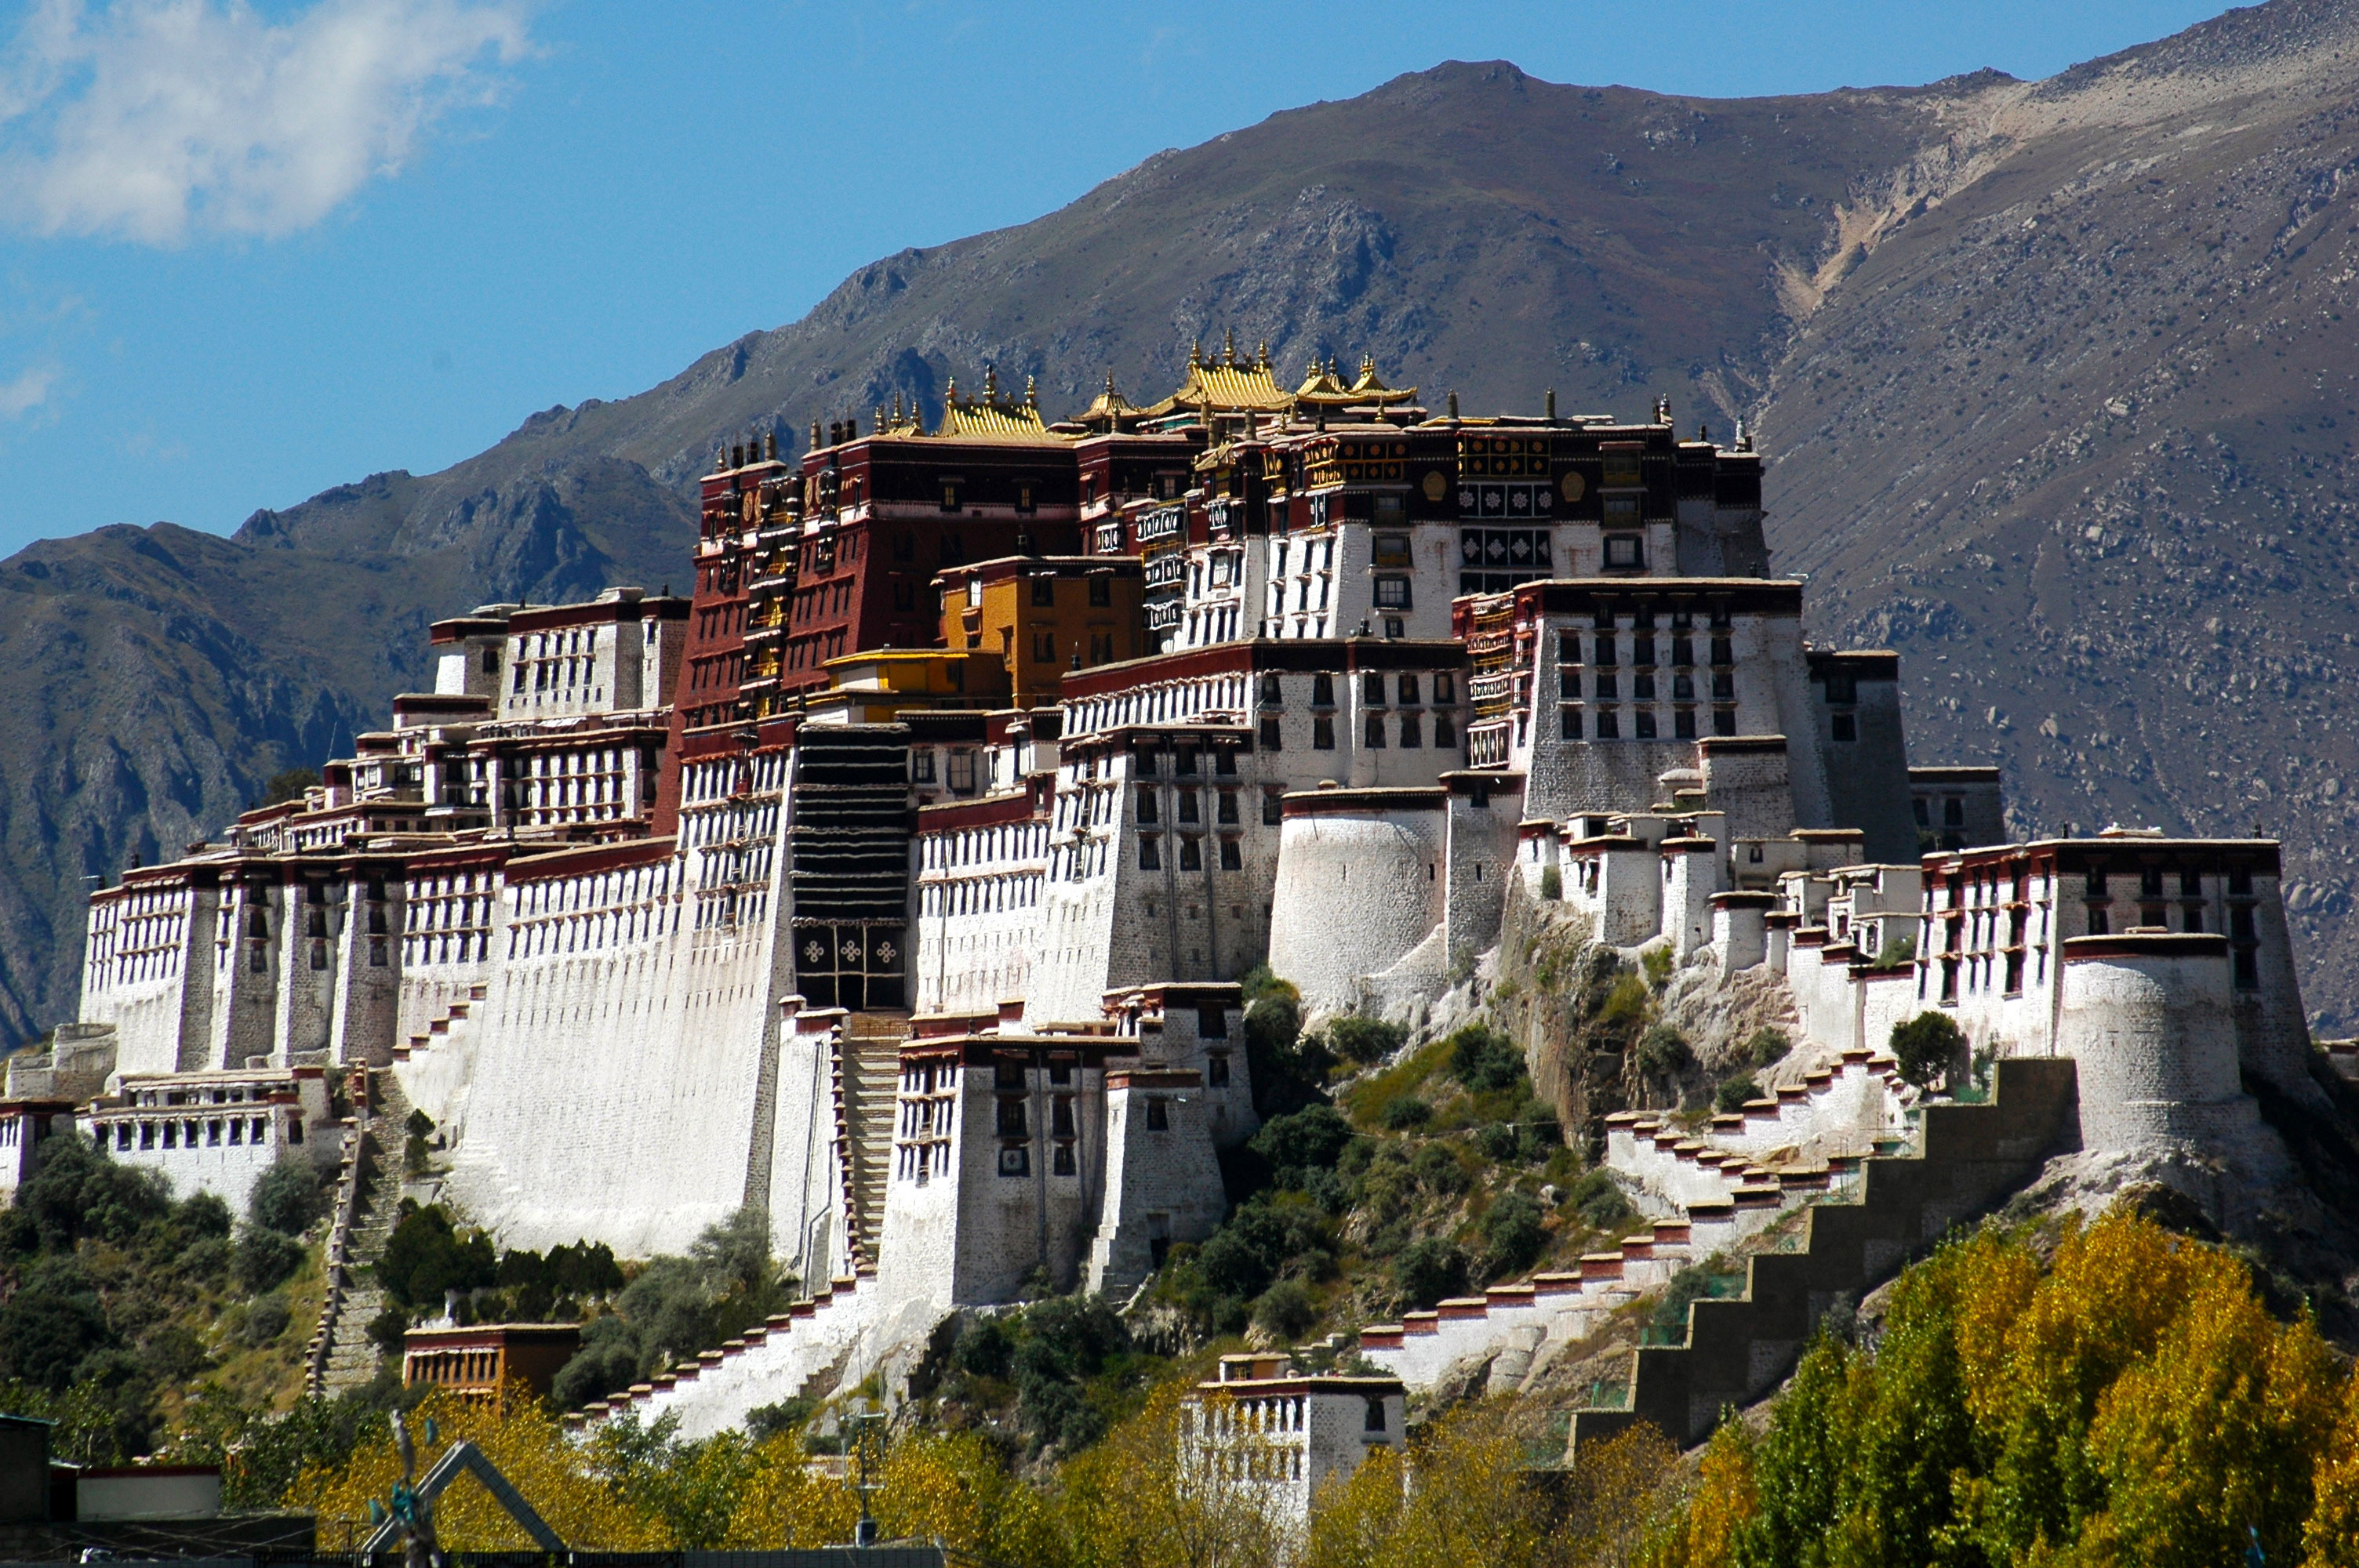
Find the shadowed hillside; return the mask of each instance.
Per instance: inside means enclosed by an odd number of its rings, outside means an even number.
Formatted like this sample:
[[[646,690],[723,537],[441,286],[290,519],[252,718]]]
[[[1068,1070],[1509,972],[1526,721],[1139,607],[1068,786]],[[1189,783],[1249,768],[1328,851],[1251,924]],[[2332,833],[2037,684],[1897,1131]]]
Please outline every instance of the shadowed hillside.
[[[22,608],[0,630],[24,719],[0,759],[0,1025],[21,1030],[68,1016],[74,998],[82,880],[217,826],[277,767],[319,760],[424,675],[424,623],[493,597],[572,597],[611,581],[685,582],[693,475],[734,431],[860,415],[899,395],[936,410],[951,376],[1035,376],[1052,416],[1084,403],[1108,373],[1142,399],[1169,389],[1194,338],[1266,343],[1285,372],[1331,353],[1479,411],[1538,403],[1635,415],[1664,393],[1684,423],[1756,422],[1773,458],[1767,503],[1781,569],[1809,571],[1821,635],[1893,643],[1909,655],[1910,716],[1919,758],[1999,761],[2025,829],[2136,818],[2170,827],[2283,831],[2311,1004],[2339,1022],[2359,1011],[2341,831],[2349,825],[2354,712],[2334,676],[2351,662],[2349,324],[2356,55],[2340,7],[2277,2],[2034,85],[1986,72],[1919,88],[1720,103],[1541,82],[1506,64],[1448,64],[1151,159],[1042,220],[864,266],[796,324],[744,337],[640,396],[539,413],[489,451],[434,476],[385,475],[252,520],[228,543],[159,525],[38,545],[0,571]]]

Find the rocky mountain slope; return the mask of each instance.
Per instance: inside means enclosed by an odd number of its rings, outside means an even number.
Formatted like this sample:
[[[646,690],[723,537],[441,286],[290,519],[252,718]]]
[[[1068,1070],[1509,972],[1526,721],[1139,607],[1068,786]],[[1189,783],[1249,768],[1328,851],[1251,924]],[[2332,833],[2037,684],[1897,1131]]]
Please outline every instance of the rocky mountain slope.
[[[897,395],[936,408],[951,377],[1035,375],[1051,414],[1083,403],[1109,372],[1135,396],[1161,395],[1197,338],[1267,343],[1281,366],[1371,352],[1391,380],[1460,394],[1469,413],[1538,401],[1636,415],[1661,392],[1687,422],[1760,427],[1780,567],[1808,572],[1821,635],[1892,643],[1909,655],[1910,717],[1920,758],[1998,761],[2026,829],[2134,819],[2212,832],[2262,826],[2288,838],[2310,1000],[2332,1026],[2359,1014],[2344,850],[2355,764],[2339,672],[2352,662],[2349,330],[2340,314],[2353,279],[2354,17],[2343,5],[2277,0],[2037,84],[1984,72],[1921,88],[1725,102],[1543,83],[1506,64],[1448,64],[1151,159],[1036,222],[883,259],[855,273],[799,322],[740,339],[640,396],[539,413],[488,451],[434,476],[385,475],[255,519],[226,543],[161,525],[41,544],[0,568],[24,612],[0,621],[0,665],[21,715],[0,760],[0,1026],[19,1032],[68,1015],[75,991],[82,880],[216,825],[275,767],[320,758],[424,674],[423,624],[483,600],[684,578],[692,476],[732,432],[861,415]]]

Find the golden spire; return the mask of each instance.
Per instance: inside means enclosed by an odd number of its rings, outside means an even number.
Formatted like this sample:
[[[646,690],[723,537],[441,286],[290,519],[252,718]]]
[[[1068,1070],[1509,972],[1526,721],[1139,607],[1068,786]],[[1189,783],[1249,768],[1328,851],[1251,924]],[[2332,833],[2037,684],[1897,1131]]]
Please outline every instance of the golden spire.
[[[1230,328],[1224,333],[1223,365],[1233,367],[1235,363],[1235,347],[1234,329]]]
[[[1037,389],[1034,376],[1027,374],[1024,403],[1027,407],[1037,408]]]
[[[995,373],[995,366],[987,364],[984,384],[984,400],[985,404],[995,404],[997,400],[997,384]]]
[[[1270,364],[1267,341],[1264,339],[1258,343],[1255,362],[1255,369],[1261,371],[1268,371]]]
[[[957,401],[957,392],[955,376],[953,375],[947,379],[945,393],[945,401],[946,408]]]
[[[1201,338],[1192,342],[1188,362],[1191,369],[1201,367],[1202,361]]]

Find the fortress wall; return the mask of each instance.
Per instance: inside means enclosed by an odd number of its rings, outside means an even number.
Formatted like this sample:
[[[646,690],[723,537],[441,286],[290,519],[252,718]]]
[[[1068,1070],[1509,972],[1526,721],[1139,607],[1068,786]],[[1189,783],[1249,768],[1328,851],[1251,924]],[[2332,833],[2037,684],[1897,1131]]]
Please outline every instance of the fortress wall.
[[[2241,1091],[2232,1011],[2228,943],[2216,934],[2080,937],[2068,944],[2058,1047],[2078,1062],[2082,1145],[2092,1151],[2136,1151],[2187,1141],[2217,1147],[2237,1141],[2253,1124],[2257,1109]]]
[[[774,1024],[775,932],[766,911],[747,909],[747,920],[693,931],[683,926],[715,904],[670,892],[679,872],[660,863],[541,877],[512,874],[504,902],[507,958],[490,983],[462,1122],[454,1130],[453,1189],[462,1204],[508,1246],[544,1248],[584,1238],[605,1240],[625,1257],[684,1250],[700,1230],[740,1206],[745,1192],[762,1053]]]
[[[1723,858],[1716,845],[1708,840],[1688,840],[1689,849],[1663,850],[1661,859],[1662,895],[1659,930],[1680,959],[1710,944],[1712,938],[1712,896],[1722,890]]]
[[[1447,815],[1443,795],[1438,791],[1315,792],[1288,797],[1282,841],[1283,867],[1274,898],[1270,967],[1300,989],[1307,1012],[1332,1011],[1352,1005],[1357,978],[1386,969],[1434,929],[1446,913],[1441,869],[1447,851]]]
[[[1725,814],[1731,838],[1782,838],[1797,825],[1786,737],[1773,735],[1705,739],[1696,748],[1708,807]]]
[[[1074,1172],[1061,1174],[1051,1169],[1045,1130],[1049,1106],[1035,1086],[1029,1084],[1026,1170],[1011,1174],[1002,1167],[1002,1141],[995,1133],[995,1068],[987,1062],[968,1064],[959,1072],[957,1120],[952,1151],[958,1178],[951,1291],[953,1304],[984,1304],[1012,1300],[1035,1269],[1044,1267],[1058,1289],[1071,1289],[1080,1278],[1090,1237],[1098,1222],[1104,1141],[1090,1130],[1102,1125],[1103,1103],[1076,1105],[1076,1121],[1083,1134]],[[1075,1069],[1076,1089],[1086,1100],[1103,1093],[1096,1072]],[[1040,1076],[1038,1069],[1027,1068],[1027,1081]]]
[[[1449,881],[1445,914],[1448,957],[1453,962],[1471,959],[1497,942],[1502,924],[1507,880],[1517,871],[1517,825],[1520,818],[1521,780],[1510,774],[1479,779],[1462,774],[1452,776],[1449,786],[1445,865]]]
[[[1197,1076],[1194,1072],[1135,1070],[1106,1075],[1104,1098],[1105,1152],[1101,1215],[1089,1253],[1083,1289],[1128,1292],[1158,1265],[1160,1247],[1176,1242],[1198,1242],[1210,1236],[1226,1215],[1226,1200]],[[1151,1127],[1146,1101],[1160,1100],[1163,1128]]]
[[[844,1196],[846,1176],[837,1139],[832,1067],[837,1033],[845,1015],[837,1009],[814,1014],[799,1012],[796,999],[788,999],[775,1044],[766,1048],[773,1054],[766,1197],[775,1254],[810,1285],[844,1272],[850,1257]]]

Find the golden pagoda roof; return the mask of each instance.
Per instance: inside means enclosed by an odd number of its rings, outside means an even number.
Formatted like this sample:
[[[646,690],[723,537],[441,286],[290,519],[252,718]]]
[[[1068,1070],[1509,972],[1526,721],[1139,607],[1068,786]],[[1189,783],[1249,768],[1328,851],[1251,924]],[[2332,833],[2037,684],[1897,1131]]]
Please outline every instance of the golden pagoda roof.
[[[1239,363],[1232,333],[1218,363],[1206,359],[1200,344],[1192,346],[1185,379],[1174,393],[1158,404],[1138,412],[1145,416],[1158,416],[1181,409],[1211,407],[1215,412],[1284,412],[1293,406],[1294,396],[1277,383],[1265,343],[1252,361]]]
[[[975,441],[994,441],[1022,444],[1069,444],[1076,438],[1048,428],[1039,415],[1036,390],[1029,379],[1022,402],[1004,398],[999,392],[995,370],[986,369],[984,396],[979,399],[961,399],[954,378],[946,384],[944,416],[934,437]]]
[[[1142,411],[1122,395],[1116,389],[1114,374],[1110,371],[1106,373],[1104,389],[1093,402],[1080,417],[1082,422],[1113,421],[1139,415]]]

